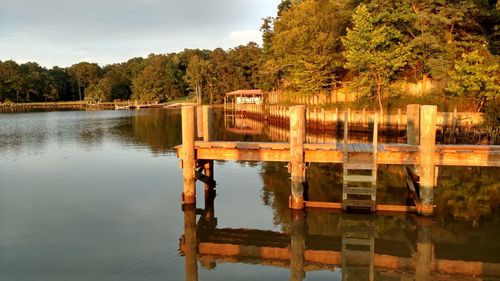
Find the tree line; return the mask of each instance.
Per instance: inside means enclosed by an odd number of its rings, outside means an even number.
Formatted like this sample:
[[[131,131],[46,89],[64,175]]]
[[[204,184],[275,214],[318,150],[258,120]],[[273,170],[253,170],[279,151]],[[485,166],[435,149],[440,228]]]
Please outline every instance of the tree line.
[[[100,101],[126,100],[131,99],[162,102],[191,95],[200,102],[217,103],[223,101],[224,93],[241,88],[258,88],[261,79],[258,75],[258,69],[262,53],[262,49],[254,42],[226,50],[219,48],[212,50],[186,49],[180,53],[160,54],[151,54],[146,58],[134,58],[122,63],[112,64],[101,67],[97,63],[81,62],[66,68],[54,67],[50,69],[45,68],[34,62],[19,64],[11,60],[0,62],[0,101],[23,102],[48,101],[75,101],[79,100]]]
[[[262,27],[265,61],[263,68],[277,79],[280,88],[307,94],[328,91],[341,86],[357,94],[360,99],[370,99],[381,108],[384,100],[404,95],[395,81],[417,82],[425,77],[439,82],[433,94],[445,97],[454,96],[468,97],[476,103],[477,109],[481,109],[485,103],[497,99],[500,94],[499,78],[500,32],[500,2],[483,0],[402,0],[398,1],[382,0],[283,0],[279,6],[277,16],[264,19]]]
[[[0,102],[7,99],[18,102],[53,100],[81,100],[86,99],[108,101],[116,99],[136,99],[162,102],[191,94],[198,102],[217,103],[222,101],[224,93],[242,88],[260,88],[264,90],[281,90],[306,95],[330,91],[341,88],[357,94],[359,100],[367,100],[381,108],[387,99],[405,96],[396,82],[415,82],[429,77],[438,83],[431,94],[445,98],[455,96],[469,98],[479,110],[492,101],[498,101],[500,94],[499,78],[500,30],[500,0],[400,0],[281,0],[275,16],[265,18],[262,23],[263,47],[253,43],[227,50],[220,49],[210,50],[187,49],[179,53],[153,54],[145,58],[134,58],[126,62],[101,67],[96,64],[82,62],[67,68],[46,69],[34,63],[18,64],[12,61],[0,62]]]

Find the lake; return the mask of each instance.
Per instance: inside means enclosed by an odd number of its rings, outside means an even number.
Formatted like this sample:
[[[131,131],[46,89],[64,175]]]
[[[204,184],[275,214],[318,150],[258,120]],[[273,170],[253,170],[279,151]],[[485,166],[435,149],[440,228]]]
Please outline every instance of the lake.
[[[435,197],[436,211],[431,219],[409,214],[349,214],[322,210],[309,210],[304,214],[292,213],[288,207],[290,180],[286,166],[282,163],[216,162],[214,168],[217,196],[205,206],[203,183],[197,183],[197,209],[181,207],[182,175],[174,147],[181,143],[181,125],[180,110],[147,109],[134,111],[65,111],[10,113],[0,114],[0,280],[332,280],[500,280],[500,209],[500,174],[498,168],[450,167],[441,169]],[[307,172],[309,198],[320,201],[340,201],[342,168],[338,165],[311,165]],[[404,204],[408,201],[402,166],[381,166],[379,173],[377,201],[389,204]],[[218,111],[216,140],[281,141],[285,138],[272,126],[253,121],[256,132],[225,129],[224,117]],[[396,142],[399,137],[387,135],[383,140]],[[322,139],[335,137],[330,134]]]

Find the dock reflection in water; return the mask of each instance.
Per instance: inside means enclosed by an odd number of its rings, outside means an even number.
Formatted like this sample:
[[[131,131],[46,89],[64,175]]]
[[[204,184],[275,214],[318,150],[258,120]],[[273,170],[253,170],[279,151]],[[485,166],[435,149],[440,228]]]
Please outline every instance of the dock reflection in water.
[[[483,232],[481,237],[489,237],[486,233],[488,226],[480,228],[469,228],[463,236],[455,232],[457,224],[441,224],[434,222],[430,218],[402,215],[373,215],[351,214],[309,210],[305,212],[301,211],[291,211],[290,219],[283,226],[283,231],[274,231],[251,229],[218,228],[212,196],[204,209],[197,209],[193,206],[185,205],[184,210],[184,233],[181,238],[179,247],[181,254],[185,256],[186,280],[198,280],[198,261],[202,268],[210,270],[223,263],[239,263],[265,265],[276,267],[289,267],[291,280],[305,280],[307,272],[320,271],[341,271],[342,280],[449,280],[458,278],[462,280],[496,280],[487,278],[500,278],[500,247],[497,242],[472,240],[469,238]],[[476,279],[481,276],[487,279]]]

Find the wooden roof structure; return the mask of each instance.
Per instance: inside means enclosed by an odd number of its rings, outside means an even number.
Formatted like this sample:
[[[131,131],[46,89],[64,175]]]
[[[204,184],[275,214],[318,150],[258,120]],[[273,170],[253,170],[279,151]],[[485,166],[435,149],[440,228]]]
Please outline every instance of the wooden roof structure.
[[[226,97],[231,96],[263,96],[264,94],[262,90],[258,89],[241,89],[243,90],[238,90],[226,93]]]

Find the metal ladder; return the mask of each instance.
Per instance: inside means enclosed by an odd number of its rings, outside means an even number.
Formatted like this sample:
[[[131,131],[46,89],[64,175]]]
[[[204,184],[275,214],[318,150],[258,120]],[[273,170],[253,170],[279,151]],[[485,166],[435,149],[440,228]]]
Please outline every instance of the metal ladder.
[[[378,115],[376,112],[374,118],[372,153],[372,159],[368,162],[352,158],[350,154],[355,153],[349,150],[348,130],[349,124],[348,125],[350,112],[348,110],[345,114],[344,125],[344,136],[342,149],[343,151],[343,185],[342,206],[345,211],[350,208],[359,209],[370,209],[373,213],[376,208],[376,193],[377,171],[377,149],[378,127]]]

